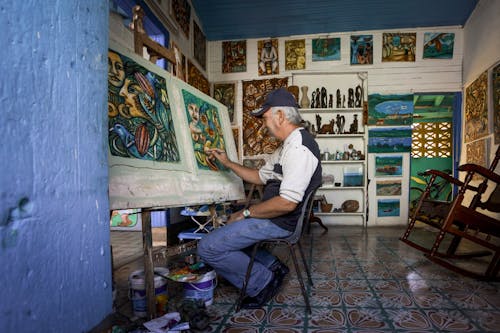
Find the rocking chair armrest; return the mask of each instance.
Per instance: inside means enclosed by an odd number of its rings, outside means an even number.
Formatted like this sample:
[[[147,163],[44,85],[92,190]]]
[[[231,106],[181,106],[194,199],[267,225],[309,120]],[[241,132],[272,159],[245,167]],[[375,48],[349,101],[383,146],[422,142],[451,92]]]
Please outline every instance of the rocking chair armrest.
[[[463,182],[456,178],[455,178],[452,176],[439,170],[431,169],[429,169],[424,172],[425,177],[426,176],[435,175],[442,178],[448,182],[459,186],[463,186]]]
[[[497,174],[490,170],[486,168],[476,164],[472,164],[468,163],[469,164],[464,164],[459,166],[459,171],[464,171],[470,173],[470,172],[475,173],[477,173],[484,177],[485,177],[492,181],[498,183],[496,184],[500,184],[500,175]]]

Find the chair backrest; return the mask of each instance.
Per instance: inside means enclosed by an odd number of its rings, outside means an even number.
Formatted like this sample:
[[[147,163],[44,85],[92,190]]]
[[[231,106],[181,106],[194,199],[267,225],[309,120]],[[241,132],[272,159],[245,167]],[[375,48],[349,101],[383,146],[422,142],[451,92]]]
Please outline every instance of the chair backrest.
[[[301,213],[297,221],[297,224],[294,233],[285,239],[292,244],[295,244],[300,238],[304,229],[304,225],[309,222],[309,218],[311,214],[314,198],[317,188],[315,188],[308,193],[305,197],[303,203],[304,201],[303,207],[302,205]]]

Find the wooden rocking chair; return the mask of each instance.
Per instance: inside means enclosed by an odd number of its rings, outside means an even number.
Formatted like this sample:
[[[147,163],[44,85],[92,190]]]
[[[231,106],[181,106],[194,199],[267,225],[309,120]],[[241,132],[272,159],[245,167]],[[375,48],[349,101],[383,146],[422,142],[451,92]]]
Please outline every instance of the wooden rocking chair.
[[[410,220],[406,230],[400,240],[412,247],[427,254],[431,253],[431,247],[425,245],[417,242],[414,238],[410,238],[417,222],[423,223],[431,227],[436,229],[436,232],[440,231],[454,202],[453,200],[450,202],[430,199],[431,188],[438,178],[442,178],[451,184],[455,185],[466,190],[474,192],[473,198],[469,206],[470,209],[479,208],[487,204],[482,202],[482,196],[487,188],[488,178],[484,179],[480,185],[474,186],[468,183],[467,184],[445,173],[438,170],[428,170],[423,174],[430,177],[429,181],[416,207],[411,214]],[[439,253],[440,256],[452,258],[468,258],[486,256],[492,253],[489,251],[476,251],[464,253],[457,253],[457,249],[461,240],[459,235],[454,236],[445,253]],[[487,170],[493,172],[498,164],[500,157],[500,145],[492,162]],[[457,222],[459,228],[466,227]],[[490,198],[494,197],[493,194]]]
[[[457,196],[453,201],[436,239],[429,253],[425,254],[427,258],[440,265],[451,270],[470,277],[487,280],[498,280],[498,273],[500,269],[500,213],[500,175],[490,170],[475,164],[466,164],[459,167],[459,170],[467,173],[463,184],[459,189]],[[463,266],[456,256],[442,255],[438,250],[446,234],[450,234],[459,239],[466,239],[476,245],[487,249],[493,253],[484,260],[467,261],[467,268]],[[494,188],[485,202],[475,198],[468,205],[464,203],[464,194],[468,191],[470,183],[476,173],[480,175],[486,179],[481,185],[485,184]],[[483,271],[473,270],[468,266],[480,264],[481,270],[486,263],[486,269]]]

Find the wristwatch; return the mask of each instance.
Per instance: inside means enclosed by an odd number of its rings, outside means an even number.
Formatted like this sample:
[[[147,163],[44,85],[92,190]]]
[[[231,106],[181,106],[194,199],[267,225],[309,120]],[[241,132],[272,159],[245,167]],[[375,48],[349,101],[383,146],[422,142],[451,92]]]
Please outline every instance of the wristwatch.
[[[247,209],[243,210],[243,213],[242,213],[245,218],[246,218],[250,217],[251,213],[250,213],[249,209]]]

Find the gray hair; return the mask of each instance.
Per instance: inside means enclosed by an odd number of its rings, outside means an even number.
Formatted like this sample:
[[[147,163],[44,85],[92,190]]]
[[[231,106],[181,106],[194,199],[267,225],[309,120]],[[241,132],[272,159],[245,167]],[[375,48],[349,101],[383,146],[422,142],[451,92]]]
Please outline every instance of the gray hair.
[[[295,125],[301,126],[302,120],[302,118],[297,108],[289,106],[282,106],[278,107],[271,107],[271,111],[274,116],[277,112],[277,110],[282,110],[284,113],[286,119],[291,123]]]

